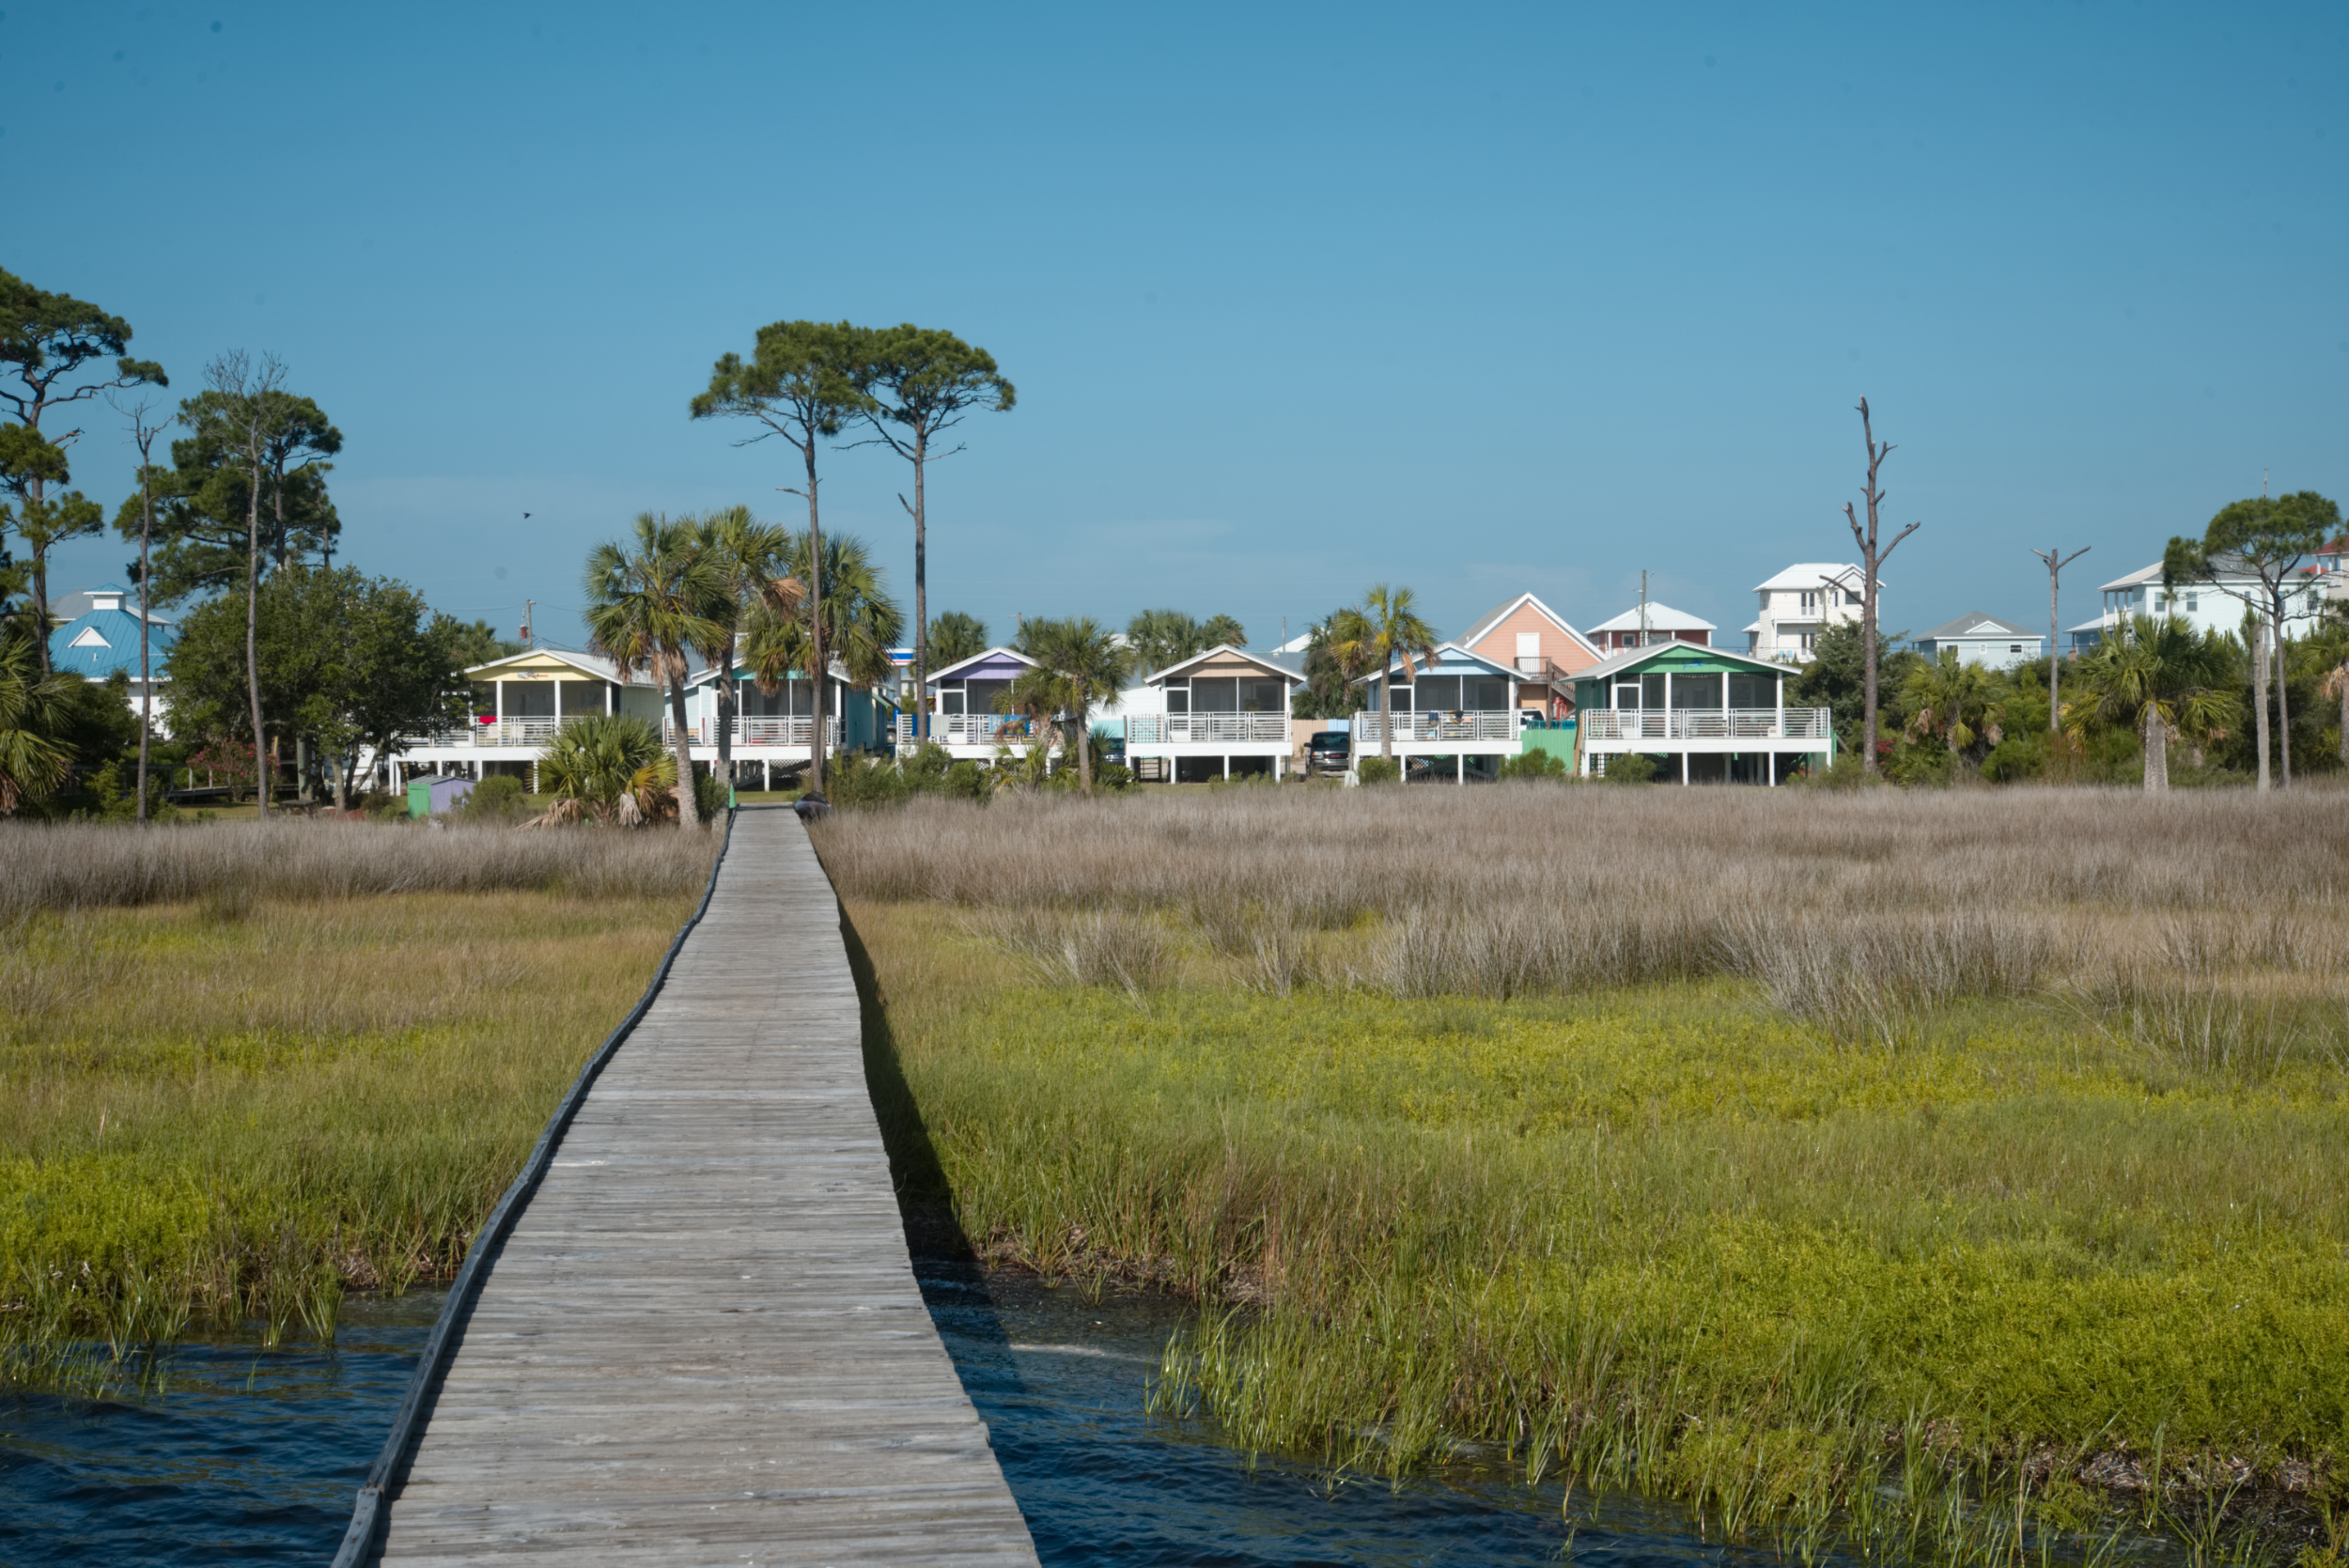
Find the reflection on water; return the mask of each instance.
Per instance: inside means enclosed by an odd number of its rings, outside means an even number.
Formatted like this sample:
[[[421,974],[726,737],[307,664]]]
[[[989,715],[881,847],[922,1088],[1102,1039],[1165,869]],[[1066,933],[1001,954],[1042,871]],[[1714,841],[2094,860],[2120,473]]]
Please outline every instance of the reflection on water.
[[[1319,1469],[1266,1460],[1252,1467],[1244,1456],[1143,1415],[1143,1390],[1169,1333],[1186,1319],[1181,1307],[1158,1296],[1113,1296],[1092,1306],[1081,1292],[1014,1276],[981,1277],[922,1259],[924,1294],[970,1393],[988,1423],[992,1442],[1048,1568],[1080,1565],[1318,1565],[1556,1564],[1569,1542],[1562,1491],[1466,1467],[1398,1488],[1362,1478],[1335,1484]],[[1578,1498],[1571,1554],[1578,1563],[1721,1562],[1722,1549],[1700,1544],[1678,1518],[1625,1501],[1593,1513]]]
[[[1397,1488],[1361,1478],[1338,1483],[1313,1467],[1246,1457],[1143,1413],[1144,1385],[1184,1309],[1159,1296],[1118,1296],[1089,1305],[1081,1292],[1017,1276],[984,1277],[923,1259],[924,1295],[991,1436],[1046,1565],[1511,1565],[1558,1562],[1569,1538],[1558,1487],[1528,1488],[1503,1471],[1465,1468]],[[0,1564],[325,1562],[345,1532],[354,1491],[381,1443],[442,1297],[421,1291],[398,1302],[350,1302],[335,1347],[296,1343],[272,1352],[247,1337],[189,1342],[171,1352],[161,1391],[101,1401],[0,1396]],[[1672,1514],[1624,1501],[1594,1513],[1577,1499],[1573,1560],[1615,1568],[1723,1560]]]
[[[354,1492],[382,1442],[442,1299],[439,1292],[416,1292],[397,1302],[349,1301],[335,1346],[296,1342],[267,1351],[251,1336],[189,1342],[174,1348],[163,1364],[161,1389],[101,1401],[0,1395],[0,1563],[14,1568],[63,1563],[320,1563],[330,1558],[348,1526]]]

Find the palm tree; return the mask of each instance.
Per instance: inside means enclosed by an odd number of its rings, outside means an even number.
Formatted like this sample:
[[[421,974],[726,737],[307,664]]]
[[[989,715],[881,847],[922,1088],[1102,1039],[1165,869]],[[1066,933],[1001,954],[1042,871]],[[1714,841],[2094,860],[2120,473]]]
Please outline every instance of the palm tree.
[[[821,629],[829,659],[843,665],[850,681],[862,685],[886,684],[893,672],[889,650],[905,636],[904,613],[888,591],[885,573],[874,564],[862,541],[853,535],[835,533],[823,540],[820,606]],[[805,536],[794,540],[796,552],[790,557],[795,581],[808,582]]]
[[[2235,718],[2233,658],[2225,644],[2214,635],[2197,636],[2181,616],[2159,621],[2136,616],[2125,637],[2108,640],[2081,661],[2073,683],[2077,695],[2062,706],[2068,732],[2077,740],[2096,716],[2124,720],[2143,735],[2144,789],[2155,793],[2168,789],[2167,744],[2173,733],[2217,737]]]
[[[756,522],[747,506],[737,505],[704,514],[687,522],[688,544],[708,565],[715,591],[706,613],[718,637],[694,648],[715,674],[719,733],[717,740],[720,776],[732,781],[732,736],[739,708],[739,691],[736,676],[738,643],[744,615],[762,598],[798,586],[782,576],[781,565],[789,540],[785,529]]]
[[[1093,794],[1090,722],[1093,707],[1120,691],[1131,666],[1129,654],[1113,634],[1090,616],[1031,624],[1034,654],[1040,665],[1022,674],[1013,683],[1009,697],[1019,708],[1046,715],[1059,714],[1070,722],[1081,787],[1088,797]]]
[[[1981,740],[1996,746],[2004,716],[2005,682],[1997,673],[1982,665],[1963,661],[1955,648],[1944,648],[1936,662],[1921,664],[1910,673],[1903,687],[1905,698],[1917,708],[1909,728],[1918,735],[1941,737],[1952,754],[1971,750]]]
[[[1433,663],[1439,632],[1416,613],[1416,594],[1408,586],[1374,585],[1358,610],[1341,611],[1330,619],[1330,648],[1332,658],[1360,674],[1377,671],[1382,677],[1374,684],[1381,719],[1381,757],[1392,760],[1392,722],[1387,706],[1391,689],[1384,674],[1399,660],[1406,678],[1416,677],[1416,660]]]
[[[1215,644],[1204,637],[1204,628],[1189,614],[1173,609],[1150,609],[1138,612],[1127,625],[1126,637],[1143,674],[1146,675],[1173,665]]]
[[[634,520],[632,551],[612,541],[598,545],[588,558],[583,583],[588,602],[584,616],[592,648],[614,660],[623,685],[643,670],[667,687],[675,737],[679,816],[684,823],[698,826],[699,815],[692,779],[685,703],[688,647],[711,645],[722,633],[707,613],[718,591],[715,567],[693,544],[688,525],[646,512]]]
[[[927,641],[933,670],[946,668],[985,651],[988,645],[986,624],[963,612],[946,611],[934,617],[929,624]]]
[[[788,574],[769,580],[742,623],[739,659],[762,691],[772,694],[798,675],[811,683],[811,755],[814,777],[821,779],[829,673],[812,669],[819,644],[830,661],[838,661],[852,681],[871,685],[886,683],[893,670],[888,652],[905,631],[902,613],[886,590],[884,578],[857,537],[836,533],[823,538],[820,562],[811,559],[807,535],[786,531],[778,559]],[[822,593],[819,613],[805,586],[820,564]]]
[[[22,803],[40,800],[65,782],[71,761],[70,752],[54,737],[65,718],[64,708],[76,675],[44,674],[39,666],[33,639],[10,626],[0,626],[0,815],[13,815]]]
[[[2349,768],[2349,616],[2336,613],[2327,617],[2302,644],[2302,656],[2325,672],[2317,687],[2318,695],[2338,701],[2341,714],[2339,754],[2344,768]]]
[[[676,759],[663,752],[657,728],[637,715],[593,714],[565,722],[538,760],[539,781],[555,799],[544,820],[557,823],[585,819],[631,825],[656,815],[658,799],[676,786]]]

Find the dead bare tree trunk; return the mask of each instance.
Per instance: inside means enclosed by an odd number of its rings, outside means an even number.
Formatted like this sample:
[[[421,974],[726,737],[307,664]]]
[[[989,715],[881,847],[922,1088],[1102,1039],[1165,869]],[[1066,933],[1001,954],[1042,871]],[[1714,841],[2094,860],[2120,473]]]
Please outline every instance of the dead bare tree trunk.
[[[1922,523],[1913,521],[1889,543],[1879,546],[1879,513],[1884,495],[1878,485],[1879,465],[1894,447],[1874,442],[1870,408],[1864,396],[1856,407],[1862,417],[1868,462],[1863,497],[1867,517],[1864,532],[1851,503],[1844,505],[1847,521],[1862,556],[1863,727],[1862,756],[1863,774],[1873,778],[1878,771],[1877,749],[1879,699],[1878,608],[1878,571],[1881,562]]]
[[[150,641],[150,549],[153,520],[151,446],[161,427],[146,424],[147,405],[141,404],[133,412],[133,440],[139,451],[142,491],[142,517],[139,561],[140,675],[140,737],[136,784],[137,795],[136,820],[142,826],[148,822],[150,741],[152,720],[152,680]]]

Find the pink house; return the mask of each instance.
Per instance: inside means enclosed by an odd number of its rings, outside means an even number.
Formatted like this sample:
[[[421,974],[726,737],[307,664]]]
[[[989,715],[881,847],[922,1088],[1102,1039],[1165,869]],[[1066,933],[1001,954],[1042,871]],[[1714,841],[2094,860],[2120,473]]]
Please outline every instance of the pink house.
[[[1573,679],[1578,673],[1602,660],[1602,650],[1535,596],[1526,592],[1480,616],[1456,644],[1478,656],[1518,672],[1517,706],[1550,721],[1567,717],[1573,711]]]

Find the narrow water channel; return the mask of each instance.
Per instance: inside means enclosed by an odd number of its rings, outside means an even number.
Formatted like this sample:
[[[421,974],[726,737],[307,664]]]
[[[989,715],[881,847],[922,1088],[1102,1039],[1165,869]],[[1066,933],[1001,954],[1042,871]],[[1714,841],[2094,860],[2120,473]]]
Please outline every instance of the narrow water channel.
[[[1513,1565],[1560,1562],[1569,1539],[1560,1493],[1470,1467],[1397,1488],[1374,1481],[1335,1482],[1309,1466],[1257,1462],[1143,1413],[1144,1386],[1184,1309],[1159,1296],[1112,1296],[1099,1301],[1024,1277],[962,1272],[922,1259],[924,1296],[976,1405],[1048,1567],[1170,1565]],[[398,1302],[351,1302],[334,1346],[300,1343],[267,1351],[248,1336],[188,1342],[171,1352],[158,1388],[99,1401],[0,1396],[0,1565],[325,1563],[343,1534],[356,1485],[377,1452],[440,1303],[439,1293],[417,1292]],[[1724,1560],[1669,1514],[1624,1501],[1593,1514],[1578,1501],[1573,1560],[1624,1565]]]

